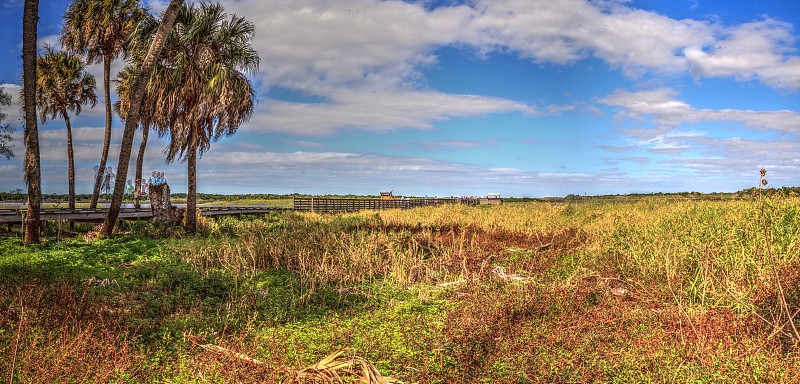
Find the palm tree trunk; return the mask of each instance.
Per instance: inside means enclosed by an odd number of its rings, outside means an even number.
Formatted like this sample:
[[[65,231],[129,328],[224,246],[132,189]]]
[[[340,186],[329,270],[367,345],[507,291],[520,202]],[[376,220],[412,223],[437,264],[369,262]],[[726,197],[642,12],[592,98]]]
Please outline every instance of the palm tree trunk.
[[[102,182],[104,176],[111,139],[111,127],[112,117],[110,95],[110,80],[111,58],[105,54],[103,58],[104,70],[104,91],[106,119],[104,137],[104,142],[98,173],[96,177],[94,189],[90,205],[90,209],[95,209],[97,205]]]
[[[142,65],[141,70],[134,83],[133,92],[130,97],[130,105],[125,124],[113,196],[109,211],[100,230],[100,234],[110,235],[113,231],[121,207],[133,139],[139,120],[140,107],[145,93],[146,87],[154,70],[156,61],[160,54],[184,0],[171,0],[169,5],[163,16],[162,21]]]
[[[71,127],[70,119],[65,112],[63,115],[65,121],[67,132],[67,141],[68,163],[68,180],[69,184],[68,191],[68,209],[71,211],[75,209],[75,181],[74,158]]]
[[[68,168],[68,208],[71,212],[75,210],[75,180],[74,157],[71,127],[70,119],[65,111],[63,114],[67,130],[67,136]],[[70,230],[74,230],[74,221],[70,220]]]
[[[189,144],[187,150],[187,169],[188,187],[186,213],[186,229],[191,232],[195,232],[196,230],[196,179],[196,140],[194,135],[189,135]]]
[[[23,22],[23,45],[22,49],[23,63],[23,83],[25,118],[25,126],[24,137],[26,149],[25,164],[25,179],[28,186],[28,211],[24,239],[25,244],[40,243],[41,178],[40,155],[36,109],[36,56],[38,12],[39,0],[25,0]]]
[[[140,208],[139,191],[141,190],[142,180],[142,172],[143,160],[147,142],[149,130],[149,127],[143,125],[142,130],[142,139],[137,157],[137,161],[135,175],[135,183],[136,191],[135,202],[135,208]]]

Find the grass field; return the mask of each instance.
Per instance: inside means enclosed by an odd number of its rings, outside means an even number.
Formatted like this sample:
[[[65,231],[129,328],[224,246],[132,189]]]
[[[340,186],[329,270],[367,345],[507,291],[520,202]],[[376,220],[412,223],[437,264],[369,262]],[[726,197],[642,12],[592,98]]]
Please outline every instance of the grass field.
[[[238,218],[202,219],[197,235],[145,222],[125,223],[121,234],[87,243],[50,234],[43,245],[23,247],[18,232],[0,234],[0,381],[20,383],[83,382],[314,382],[325,374],[322,366],[299,372],[338,350],[346,350],[336,361],[361,361],[385,375],[407,383],[692,382],[800,382],[800,350],[786,312],[800,311],[800,199],[776,198],[764,201],[674,201],[655,198],[634,203],[574,204],[525,203],[486,207],[451,206],[332,215],[286,213]]]

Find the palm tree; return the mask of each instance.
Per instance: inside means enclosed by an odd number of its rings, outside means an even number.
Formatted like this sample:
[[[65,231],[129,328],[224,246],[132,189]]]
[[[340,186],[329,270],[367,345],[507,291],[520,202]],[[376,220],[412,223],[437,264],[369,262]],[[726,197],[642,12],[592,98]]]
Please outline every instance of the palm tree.
[[[25,0],[23,15],[23,43],[22,47],[23,69],[23,87],[25,118],[25,126],[24,137],[26,149],[26,154],[24,163],[25,171],[25,180],[28,186],[28,214],[24,238],[24,244],[40,243],[39,231],[40,227],[41,191],[41,178],[38,130],[35,105],[36,65],[36,54],[38,11],[38,0]]]
[[[146,148],[150,128],[154,126],[154,120],[158,104],[158,100],[154,88],[159,83],[154,81],[149,81],[140,107],[139,120],[139,125],[142,131],[142,136],[137,158],[135,173],[135,190],[140,191],[142,187],[142,171],[144,155]],[[126,120],[130,107],[130,95],[141,66],[142,59],[135,57],[133,62],[127,66],[118,74],[116,92],[120,100],[113,105],[115,109],[123,120]],[[140,208],[139,197],[139,193],[136,193],[134,200],[135,208]]]
[[[58,52],[47,47],[45,53],[37,60],[37,79],[36,86],[39,114],[42,124],[46,123],[48,119],[53,119],[57,116],[62,117],[65,121],[67,132],[68,171],[69,189],[68,205],[70,210],[75,210],[75,176],[71,126],[68,111],[73,112],[76,116],[80,114],[83,105],[89,103],[93,106],[98,102],[95,93],[95,78],[85,70],[85,65],[78,56],[67,52]]]
[[[138,0],[74,0],[68,8],[64,16],[64,26],[61,33],[61,42],[68,51],[85,55],[87,63],[94,63],[102,61],[104,66],[104,93],[106,112],[104,143],[100,161],[98,176],[95,181],[90,207],[95,209],[99,195],[101,178],[105,170],[111,138],[111,124],[112,118],[110,94],[110,78],[111,62],[119,55],[124,53],[126,41],[142,19],[147,15],[147,10],[141,7]]]
[[[120,210],[128,167],[134,134],[139,121],[141,105],[145,95],[146,88],[168,37],[184,0],[171,0],[163,15],[162,20],[149,47],[133,86],[133,92],[129,92],[129,107],[125,124],[120,152],[117,175],[112,200],[109,211],[99,233],[107,235],[112,233]]]
[[[233,135],[240,125],[252,116],[255,96],[253,88],[243,72],[255,72],[259,64],[258,54],[250,44],[254,31],[253,23],[234,15],[229,18],[219,4],[202,3],[198,6],[183,6],[176,22],[178,26],[170,36],[162,56],[162,65],[156,68],[157,77],[166,81],[167,97],[161,100],[161,106],[164,110],[163,118],[169,129],[170,143],[167,149],[167,160],[185,159],[187,163],[188,186],[186,224],[187,230],[194,231],[196,227],[196,158],[210,148],[210,143],[225,135]]]

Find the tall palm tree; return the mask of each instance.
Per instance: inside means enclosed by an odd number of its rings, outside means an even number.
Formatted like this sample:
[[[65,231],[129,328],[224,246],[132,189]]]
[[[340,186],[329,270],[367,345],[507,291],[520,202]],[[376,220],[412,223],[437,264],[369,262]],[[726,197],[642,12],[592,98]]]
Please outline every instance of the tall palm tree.
[[[23,87],[25,118],[25,126],[24,137],[26,149],[26,154],[24,163],[25,171],[25,180],[28,186],[28,214],[24,238],[24,244],[36,243],[40,242],[41,180],[39,145],[35,102],[36,68],[36,54],[38,11],[38,0],[25,0],[23,15],[23,42],[22,47],[23,69]]]
[[[183,4],[184,0],[172,0],[162,15],[162,20],[151,42],[133,86],[133,92],[129,92],[129,107],[124,128],[117,174],[112,200],[109,211],[99,232],[105,235],[112,234],[120,210],[128,167],[134,134],[139,121],[141,105],[145,95],[146,88],[167,39]]]
[[[233,135],[238,127],[252,116],[255,96],[254,90],[244,73],[258,70],[259,56],[250,44],[254,31],[254,25],[245,19],[234,15],[229,17],[219,4],[202,3],[198,6],[183,6],[176,22],[177,27],[170,36],[163,54],[162,65],[155,68],[159,78],[169,82],[165,86],[169,96],[161,100],[161,106],[164,110],[164,121],[169,125],[170,143],[167,149],[167,160],[185,159],[187,163],[188,188],[186,220],[187,230],[196,230],[196,158],[210,148],[210,143],[225,135]]]
[[[135,170],[135,191],[140,191],[142,187],[142,171],[144,155],[146,149],[150,128],[154,126],[155,117],[158,106],[158,100],[156,92],[154,88],[158,83],[153,81],[149,81],[147,87],[144,97],[141,103],[139,117],[139,126],[142,131],[142,136],[138,152]],[[120,114],[121,119],[126,120],[130,107],[130,95],[141,66],[142,59],[135,57],[132,62],[119,73],[115,81],[118,83],[116,90],[119,100],[114,106],[115,110]],[[135,208],[140,208],[139,197],[139,193],[135,193],[134,204]]]
[[[67,131],[68,174],[69,186],[68,206],[70,210],[75,210],[75,175],[71,125],[68,111],[70,111],[79,116],[83,105],[89,103],[93,106],[98,102],[95,93],[95,78],[85,70],[85,65],[79,57],[67,52],[58,52],[47,47],[45,53],[37,60],[37,81],[36,86],[39,114],[42,124],[46,123],[48,119],[54,119],[57,115],[64,119]]]
[[[99,196],[101,179],[104,174],[111,140],[111,126],[112,118],[110,92],[110,78],[111,62],[119,55],[124,53],[126,41],[142,19],[147,15],[147,10],[141,7],[138,0],[74,0],[68,8],[63,18],[64,24],[61,34],[61,42],[68,51],[85,55],[86,61],[91,64],[102,61],[104,68],[104,93],[106,112],[104,143],[100,161],[99,170],[95,182],[90,207],[95,209]]]

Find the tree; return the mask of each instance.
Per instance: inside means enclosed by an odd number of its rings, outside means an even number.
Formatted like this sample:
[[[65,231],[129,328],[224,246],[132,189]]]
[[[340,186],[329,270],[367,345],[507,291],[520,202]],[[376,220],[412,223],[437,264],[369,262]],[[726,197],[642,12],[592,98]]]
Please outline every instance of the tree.
[[[154,122],[158,111],[158,91],[157,86],[162,83],[152,79],[148,83],[140,108],[139,118],[139,125],[142,131],[142,137],[137,157],[135,172],[135,191],[141,191],[142,187],[142,171],[144,155],[146,148],[150,128],[154,126]],[[117,79],[115,80],[118,84],[116,92],[120,100],[115,104],[115,108],[124,122],[127,117],[130,106],[129,97],[140,69],[143,57],[134,56],[132,62],[119,73]],[[140,208],[139,201],[139,193],[136,193],[134,200],[135,208]],[[159,135],[164,134],[160,130]]]
[[[15,130],[8,124],[4,125],[0,125],[0,156],[6,157],[7,160],[14,157],[11,144],[12,138],[11,134]],[[0,107],[5,106],[9,106],[11,101],[11,97],[8,93],[4,93],[4,88],[0,87]],[[0,124],[8,116],[4,113],[0,112]]]
[[[95,208],[99,197],[101,178],[105,170],[111,138],[111,126],[112,118],[110,92],[110,77],[111,63],[119,54],[124,54],[126,41],[147,14],[147,10],[141,7],[138,0],[74,0],[68,8],[63,18],[64,24],[61,34],[61,42],[68,51],[84,55],[88,64],[102,61],[104,66],[104,92],[106,115],[104,138],[104,143],[99,166],[100,170],[95,181],[90,208]]]
[[[188,191],[187,197],[186,228],[191,231],[196,230],[196,158],[210,148],[210,143],[225,135],[233,135],[240,125],[252,116],[254,104],[254,90],[243,72],[255,72],[259,64],[258,54],[250,44],[254,31],[254,25],[245,19],[234,15],[229,18],[219,4],[203,4],[196,6],[184,6],[175,22],[178,26],[170,36],[163,54],[163,65],[156,68],[158,78],[167,81],[168,97],[162,100],[162,106],[165,110],[164,120],[169,127],[170,143],[167,149],[167,160],[184,159],[187,163]]]
[[[159,57],[177,16],[183,4],[183,0],[171,0],[166,10],[162,16],[162,20],[149,47],[148,52],[142,63],[141,69],[134,83],[133,91],[130,95],[129,100],[130,104],[125,123],[116,180],[112,200],[109,211],[100,230],[101,234],[107,235],[112,233],[120,210],[123,195],[134,134],[139,121],[140,109],[145,93],[146,87]]]
[[[97,101],[95,93],[95,78],[85,70],[85,65],[78,56],[67,52],[61,52],[55,51],[48,47],[45,52],[37,61],[37,80],[36,85],[37,103],[42,124],[46,123],[48,119],[53,119],[59,116],[64,119],[67,133],[68,175],[69,186],[68,205],[70,210],[75,210],[75,175],[71,125],[68,111],[79,115],[84,104],[96,105]]]
[[[23,43],[22,47],[23,69],[23,85],[25,124],[24,138],[26,149],[26,154],[24,163],[25,173],[25,180],[28,187],[28,216],[25,223],[26,225],[24,239],[24,244],[36,243],[40,242],[41,176],[38,131],[35,102],[36,70],[36,53],[38,14],[38,0],[25,0],[23,15]]]

